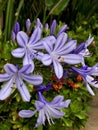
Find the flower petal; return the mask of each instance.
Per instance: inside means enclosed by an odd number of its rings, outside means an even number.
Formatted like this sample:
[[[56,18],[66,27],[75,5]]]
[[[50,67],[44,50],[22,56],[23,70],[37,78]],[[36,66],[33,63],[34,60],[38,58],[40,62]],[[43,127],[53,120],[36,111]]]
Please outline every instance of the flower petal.
[[[16,86],[22,97],[24,101],[25,101],[29,102],[30,100],[30,94],[26,86],[23,81],[19,78],[17,76],[16,81]]]
[[[51,53],[53,49],[53,45],[49,42],[51,41],[46,40],[48,41],[43,41],[43,44],[45,48],[48,53]]]
[[[43,109],[42,108],[39,112],[39,114],[36,125],[35,126],[36,128],[41,125],[45,125],[45,121],[46,119],[45,114]]]
[[[68,37],[66,33],[62,32],[64,33],[62,33],[59,35],[55,44],[54,51],[60,50],[60,49],[64,47],[66,40],[67,42],[67,37]]]
[[[63,75],[63,68],[60,63],[55,60],[53,60],[54,69],[56,76],[60,79]]]
[[[7,63],[8,64],[4,65],[4,70],[10,75],[11,75],[18,71],[18,69],[15,65]]]
[[[56,37],[58,37],[61,33],[65,31],[67,27],[67,25],[64,25],[64,27],[63,25],[57,34]]]
[[[59,106],[61,108],[67,108],[69,105],[71,101],[72,100],[68,99],[65,101],[60,103]]]
[[[91,88],[88,83],[86,83],[86,87],[90,94],[93,96],[95,95],[92,89]]]
[[[24,48],[18,48],[14,50],[10,53],[15,57],[20,58],[24,56],[25,50]]]
[[[38,111],[43,108],[45,104],[43,102],[39,101],[35,101],[35,104],[34,104],[36,108]]]
[[[1,90],[0,91],[0,100],[4,100],[5,99],[11,94],[13,86],[13,79],[10,80],[10,81],[3,85]]]
[[[55,97],[52,102],[49,103],[51,104],[58,104],[64,100],[64,96],[59,95]]]
[[[42,76],[38,75],[33,74],[35,75],[28,75],[30,76],[22,74],[22,78],[29,83],[34,85],[38,85],[42,83],[43,81],[43,80]]]
[[[7,73],[3,74],[0,74],[0,82],[7,81],[11,78],[10,77]]]
[[[52,57],[51,59],[50,55],[46,54],[42,57],[42,63],[47,66],[51,64],[52,62]]]
[[[24,57],[23,60],[23,65],[26,65],[31,64],[32,67],[31,72],[34,70],[34,63],[31,57],[30,58],[30,54],[27,52],[26,52]]]
[[[57,54],[61,55],[65,55],[69,53],[76,48],[76,41],[74,40],[72,40],[66,44],[65,45],[60,47],[59,50],[55,51],[57,52]]]
[[[28,37],[26,33],[22,31],[21,31],[17,33],[17,40],[18,44],[22,47],[25,47],[27,45],[28,41]]]
[[[32,66],[30,65],[32,64],[27,64],[29,65],[24,65],[19,71],[20,73],[27,74],[31,73]]]
[[[28,44],[32,44],[33,42],[33,44],[37,42],[41,37],[41,34],[42,30],[38,27],[37,26],[31,36]]]
[[[49,113],[49,117],[60,118],[63,116],[64,116],[65,113],[63,112],[58,111],[60,110],[55,109],[51,106],[47,104],[45,107],[46,107],[45,110],[46,110],[45,113],[47,111]]]
[[[19,112],[19,116],[23,118],[29,118],[33,116],[36,112],[37,111],[27,110],[22,110]]]
[[[76,64],[84,62],[83,61],[83,57],[80,55],[73,54],[69,54],[65,56],[62,56],[60,61],[60,58],[59,61],[64,62],[70,64]]]

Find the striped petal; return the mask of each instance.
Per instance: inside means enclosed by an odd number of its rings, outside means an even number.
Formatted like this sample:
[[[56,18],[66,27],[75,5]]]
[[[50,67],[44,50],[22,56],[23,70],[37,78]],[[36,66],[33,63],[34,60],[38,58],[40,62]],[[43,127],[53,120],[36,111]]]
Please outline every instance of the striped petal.
[[[61,62],[64,62],[70,64],[76,64],[84,62],[83,61],[82,57],[83,58],[81,55],[71,54],[69,54],[63,57],[62,55],[61,60]]]
[[[18,48],[14,50],[10,53],[15,57],[20,58],[22,58],[23,57],[25,53],[25,49],[23,48]]]
[[[64,25],[64,27],[63,25],[57,34],[56,37],[57,37],[63,32],[67,29],[67,25]]]
[[[10,96],[11,92],[12,92],[13,84],[13,79],[10,80],[10,81],[3,85],[1,90],[0,91],[0,100],[3,100]]]
[[[30,94],[26,86],[22,80],[18,77],[16,79],[16,86],[22,97],[24,101],[25,101],[29,102],[30,100]]]
[[[63,68],[60,63],[55,60],[53,60],[54,69],[56,76],[60,79],[63,75]]]
[[[61,33],[57,39],[57,40],[55,44],[54,51],[57,51],[64,47],[65,44],[67,40],[67,34],[65,33]]]
[[[59,95],[55,97],[52,102],[49,103],[53,105],[58,104],[64,100],[64,96]]]
[[[30,76],[22,74],[22,78],[29,83],[34,85],[38,85],[42,83],[43,81],[43,80],[42,76],[38,75],[28,75]]]
[[[41,37],[41,32],[42,32],[40,28],[38,27],[36,28],[35,29],[31,36],[28,44],[33,44],[31,43],[35,44]]]
[[[42,59],[42,63],[47,66],[51,64],[52,62],[52,58],[49,56],[51,55],[45,54]]]
[[[30,54],[28,54],[27,51],[23,59],[23,65],[26,65],[31,64],[32,67],[31,72],[34,70],[34,63],[31,57],[30,58]]]
[[[4,68],[6,72],[10,75],[11,75],[18,71],[18,69],[15,65],[7,63],[8,64],[4,65]]]
[[[19,112],[19,116],[23,118],[29,118],[33,116],[36,112],[37,111],[27,110],[22,110]]]
[[[3,74],[0,74],[0,82],[7,81],[11,78],[10,77],[7,73]]]
[[[20,31],[19,33],[18,31],[17,37],[17,41],[19,45],[19,46],[24,47],[27,45],[28,41],[28,37],[26,33],[22,31]]]
[[[32,66],[30,65],[32,64],[30,64],[23,66],[19,71],[20,73],[27,74],[31,73]]]
[[[76,47],[76,41],[74,40],[72,40],[66,44],[60,48],[60,49],[56,51],[58,53],[56,54],[63,55],[67,54],[71,52],[72,52],[72,49],[73,51]]]
[[[51,41],[46,40],[48,41],[43,41],[43,44],[45,48],[48,53],[51,53],[53,49],[53,45],[49,42]]]

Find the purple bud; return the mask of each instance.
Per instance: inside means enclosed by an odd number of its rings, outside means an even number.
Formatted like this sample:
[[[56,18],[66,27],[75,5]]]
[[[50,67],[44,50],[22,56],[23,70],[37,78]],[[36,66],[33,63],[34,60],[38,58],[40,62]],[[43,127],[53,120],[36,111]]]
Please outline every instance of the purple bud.
[[[20,25],[17,21],[14,25],[14,29],[13,30],[16,35],[20,30]]]
[[[27,19],[26,22],[26,27],[28,33],[30,30],[31,23],[30,19]]]
[[[37,18],[36,23],[36,27],[40,27],[42,30],[43,26],[39,18]]]
[[[50,27],[50,33],[51,35],[54,34],[54,33],[56,29],[56,24],[57,24],[55,19],[54,19]]]
[[[63,32],[67,29],[67,25],[64,25],[64,27],[63,25],[57,34],[56,37],[57,37]]]

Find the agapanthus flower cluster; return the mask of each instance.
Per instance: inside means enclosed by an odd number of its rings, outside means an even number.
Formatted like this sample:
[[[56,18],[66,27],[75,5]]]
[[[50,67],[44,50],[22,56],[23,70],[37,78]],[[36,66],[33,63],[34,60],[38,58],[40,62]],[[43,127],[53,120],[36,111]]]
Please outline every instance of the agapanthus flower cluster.
[[[94,95],[93,89],[90,86],[98,88],[98,80],[97,82],[95,76],[98,76],[98,63],[92,67],[89,67],[89,66],[85,64],[85,57],[91,56],[91,54],[88,49],[88,47],[92,42],[94,38],[90,36],[89,37],[85,42],[78,44],[77,45],[77,40],[73,40],[73,39],[69,37],[66,31],[68,25],[64,24],[58,32],[57,27],[56,29],[57,24],[56,20],[53,20],[52,24],[50,26],[46,23],[45,25],[42,24],[39,18],[38,17],[35,25],[33,29],[33,31],[31,31],[31,23],[30,19],[26,19],[26,31],[21,30],[18,22],[16,22],[13,28],[11,35],[13,43],[17,43],[17,48],[13,49],[11,53],[13,57],[17,58],[21,58],[21,65],[8,63],[4,65],[4,69],[5,73],[0,74],[0,82],[2,82],[0,93],[0,100],[4,100],[9,97],[14,90],[13,88],[17,88],[23,100],[29,102],[32,96],[32,94],[29,90],[28,85],[29,84],[35,87],[37,96],[37,98],[34,104],[36,108],[36,110],[22,110],[19,112],[19,116],[25,118],[30,118],[36,114],[37,112],[39,113],[37,121],[35,127],[37,127],[41,125],[45,125],[46,119],[50,125],[54,124],[53,119],[54,118],[59,118],[63,117],[65,113],[61,111],[63,108],[67,108],[71,102],[71,99],[64,100],[65,95],[56,95],[53,100],[54,101],[49,102],[43,97],[44,93],[48,93],[52,88],[52,82],[49,80],[48,84],[44,84],[44,80],[45,80],[44,74],[38,73],[39,71],[37,68],[37,74],[35,74],[36,64],[38,60],[39,68],[42,66],[51,69],[50,73],[54,74],[56,77],[57,83],[61,78],[66,79],[66,77],[70,76],[70,72],[74,74],[81,75],[82,78],[88,91],[91,95]],[[44,31],[48,31],[47,35],[43,34]]]

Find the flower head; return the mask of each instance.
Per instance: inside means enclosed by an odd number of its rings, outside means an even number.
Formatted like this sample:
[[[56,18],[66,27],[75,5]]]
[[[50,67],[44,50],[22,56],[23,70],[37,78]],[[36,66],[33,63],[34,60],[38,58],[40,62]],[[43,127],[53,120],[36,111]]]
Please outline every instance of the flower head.
[[[3,100],[7,98],[11,93],[15,83],[16,85],[16,87],[24,100],[26,101],[30,101],[30,94],[24,82],[22,81],[24,80],[29,83],[34,85],[38,85],[42,83],[43,79],[40,75],[31,74],[31,72],[32,66],[30,65],[26,65],[24,66],[20,69],[16,68],[18,67],[12,64],[6,64],[4,67],[6,73],[4,74],[0,74],[0,82],[5,82],[5,81],[7,82],[3,85],[1,90],[0,91],[0,100]]]
[[[58,78],[61,78],[63,75],[63,69],[60,63],[60,62],[64,62],[70,64],[74,64],[81,63],[82,61],[82,56],[77,54],[71,54],[72,50],[76,48],[76,41],[74,40],[72,40],[67,43],[65,42],[67,42],[67,38],[68,38],[66,33],[61,33],[58,37],[55,43],[54,47],[53,48],[53,44],[49,43],[45,44],[46,43],[43,43],[48,53],[48,54],[43,55],[42,61],[44,65],[48,65],[47,66],[53,63],[55,73]]]
[[[56,96],[53,100],[52,102],[49,102],[45,100],[45,99],[39,91],[38,94],[39,100],[37,101],[35,101],[35,105],[36,109],[35,111],[29,110],[22,110],[19,112],[19,116],[25,118],[29,118],[33,116],[38,110],[39,114],[36,125],[34,126],[37,127],[41,125],[45,125],[45,121],[47,120],[50,125],[54,123],[52,118],[62,118],[60,117],[64,116],[65,113],[60,111],[62,108],[67,108],[71,101],[70,99],[69,99],[65,101],[63,101],[64,99],[64,97],[60,95]]]

